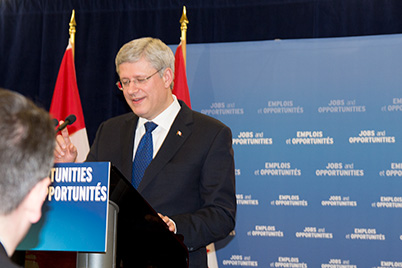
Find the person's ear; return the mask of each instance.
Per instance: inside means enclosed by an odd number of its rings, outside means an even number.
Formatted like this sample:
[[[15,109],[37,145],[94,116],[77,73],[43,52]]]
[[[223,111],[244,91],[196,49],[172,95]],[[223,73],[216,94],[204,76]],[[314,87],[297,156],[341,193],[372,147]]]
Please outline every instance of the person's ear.
[[[31,190],[26,197],[23,202],[24,202],[24,207],[28,218],[27,220],[33,224],[39,221],[41,217],[42,213],[42,206],[44,202],[48,192],[48,187],[50,183],[50,179],[47,177],[38,182]]]
[[[170,68],[166,68],[164,72],[163,77],[164,83],[166,88],[170,88],[170,86],[173,82],[174,75],[172,69]]]

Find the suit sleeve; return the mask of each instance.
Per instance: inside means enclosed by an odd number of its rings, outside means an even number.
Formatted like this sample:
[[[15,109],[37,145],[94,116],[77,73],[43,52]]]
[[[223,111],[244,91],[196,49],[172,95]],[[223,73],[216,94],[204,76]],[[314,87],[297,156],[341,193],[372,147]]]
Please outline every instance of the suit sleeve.
[[[201,170],[200,181],[200,195],[202,207],[193,213],[184,214],[171,216],[177,226],[178,233],[184,235],[184,242],[190,251],[192,251],[216,241],[224,238],[234,229],[235,223],[236,206],[235,187],[234,160],[234,156],[232,146],[232,137],[230,129],[225,125],[216,135],[209,149]]]
[[[95,161],[99,161],[98,157],[97,156],[98,147],[100,136],[101,138],[101,134],[103,127],[104,123],[102,123],[98,129],[96,135],[95,139],[92,145],[91,146],[89,153],[88,153],[86,161],[89,162]]]

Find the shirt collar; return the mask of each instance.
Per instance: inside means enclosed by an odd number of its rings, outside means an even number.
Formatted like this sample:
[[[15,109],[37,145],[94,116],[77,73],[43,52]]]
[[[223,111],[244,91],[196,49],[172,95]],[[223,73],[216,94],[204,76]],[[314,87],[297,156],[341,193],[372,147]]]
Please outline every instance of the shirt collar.
[[[160,127],[169,130],[174,120],[179,112],[181,108],[181,107],[176,96],[172,95],[174,100],[173,101],[169,107],[167,108],[160,114],[151,121],[158,125],[158,129]],[[149,121],[150,120],[144,119],[146,118],[139,117],[137,128],[142,127],[145,123]]]

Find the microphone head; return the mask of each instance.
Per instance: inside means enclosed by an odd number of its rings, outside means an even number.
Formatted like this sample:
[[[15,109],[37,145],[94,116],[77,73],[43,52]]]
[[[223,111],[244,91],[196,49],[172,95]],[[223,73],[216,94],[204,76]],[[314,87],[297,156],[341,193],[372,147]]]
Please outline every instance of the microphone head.
[[[66,127],[68,126],[66,125],[70,125],[76,121],[76,116],[72,114],[68,116],[67,116],[63,124],[60,125],[56,130],[57,132],[62,130]]]
[[[75,122],[76,120],[76,116],[74,114],[70,114],[65,120],[66,123],[67,121],[69,125]]]

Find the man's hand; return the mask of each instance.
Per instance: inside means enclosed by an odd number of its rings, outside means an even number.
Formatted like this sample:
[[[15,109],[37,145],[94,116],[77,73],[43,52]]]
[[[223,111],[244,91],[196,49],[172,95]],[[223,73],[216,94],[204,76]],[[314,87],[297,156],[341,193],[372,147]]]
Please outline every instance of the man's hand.
[[[176,233],[176,228],[175,224],[170,218],[159,213],[158,214],[160,217],[166,224],[171,232]]]
[[[70,137],[67,128],[65,128],[57,135],[56,140],[56,146],[54,152],[54,162],[56,163],[75,162],[75,161],[77,157],[77,149],[74,144],[71,143]],[[60,120],[60,124],[64,123]]]

